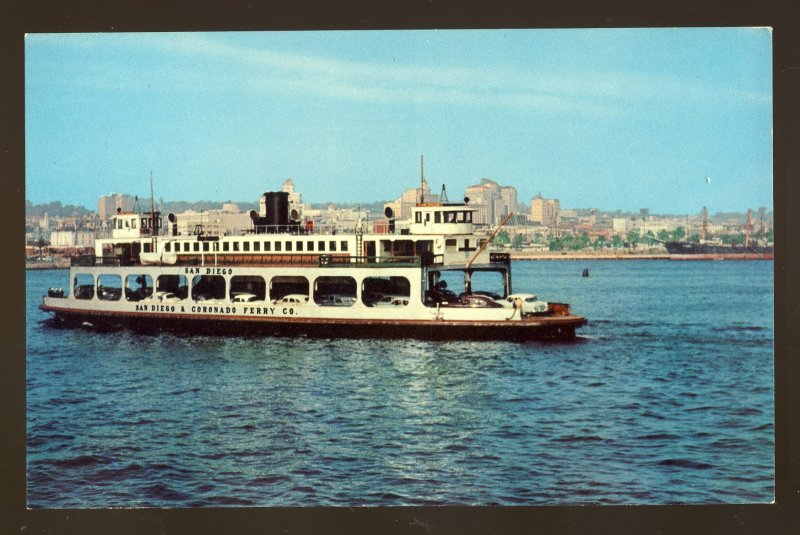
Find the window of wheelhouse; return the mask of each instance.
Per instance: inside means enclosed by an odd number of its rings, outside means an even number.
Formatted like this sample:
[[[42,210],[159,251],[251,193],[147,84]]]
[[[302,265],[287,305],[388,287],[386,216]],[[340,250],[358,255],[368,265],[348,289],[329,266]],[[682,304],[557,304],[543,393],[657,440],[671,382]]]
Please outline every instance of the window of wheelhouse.
[[[309,296],[309,282],[307,278],[302,276],[276,276],[271,279],[269,285],[269,297],[273,302],[281,299],[287,295],[296,294],[305,296]]]
[[[164,246],[164,251],[167,252],[171,252],[171,243],[167,242]]]
[[[94,277],[90,274],[76,274],[73,283],[73,292],[76,299],[84,299],[86,300],[94,298]]]
[[[115,301],[120,300],[122,293],[122,280],[120,275],[103,274],[98,276],[97,287],[97,293],[98,299]]]
[[[156,293],[170,293],[182,300],[188,298],[188,280],[186,276],[182,275],[161,275],[157,277],[156,284]]]
[[[266,283],[263,277],[259,276],[232,276],[230,282],[230,291],[229,293],[231,301],[238,302],[265,301],[266,292]]]
[[[397,306],[404,306],[408,304],[410,293],[410,284],[407,278],[403,277],[366,277],[362,283],[362,302],[368,306],[382,306],[386,305]],[[405,299],[394,299],[401,297]]]
[[[314,285],[313,299],[318,304],[324,306],[352,306],[356,303],[357,291],[357,285],[354,278],[345,276],[323,276],[316,279]]]
[[[198,275],[192,278],[191,296],[192,300],[197,301],[220,300],[224,300],[226,284],[224,277],[219,275]]]
[[[441,223],[442,221],[442,212],[438,211],[437,210],[434,214],[434,223]]]
[[[138,301],[150,297],[153,292],[153,281],[151,276],[146,274],[133,274],[126,277],[124,292],[127,301]]]

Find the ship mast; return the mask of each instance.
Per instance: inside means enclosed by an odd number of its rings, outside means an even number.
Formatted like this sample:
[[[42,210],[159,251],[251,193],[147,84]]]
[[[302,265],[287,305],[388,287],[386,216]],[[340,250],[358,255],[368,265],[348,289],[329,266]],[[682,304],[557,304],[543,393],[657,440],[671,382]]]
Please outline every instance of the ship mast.
[[[422,154],[420,157],[420,197],[419,204],[420,206],[424,204],[424,158]]]
[[[154,204],[153,176],[152,169],[150,175],[151,201],[150,224],[151,238],[152,248],[152,252],[156,252],[156,232],[157,232],[155,219]]]

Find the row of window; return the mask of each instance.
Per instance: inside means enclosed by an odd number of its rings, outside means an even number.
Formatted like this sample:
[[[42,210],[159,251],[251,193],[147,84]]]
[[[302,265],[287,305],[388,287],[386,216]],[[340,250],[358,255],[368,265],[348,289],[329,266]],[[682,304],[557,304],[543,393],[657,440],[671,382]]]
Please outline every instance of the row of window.
[[[73,293],[76,298],[86,300],[96,298],[106,301],[120,301],[123,297],[127,301],[137,302],[145,299],[165,303],[174,303],[189,299],[195,302],[213,302],[255,303],[269,301],[273,303],[301,304],[312,300],[322,306],[353,306],[357,299],[357,283],[354,278],[346,276],[323,276],[315,278],[312,286],[307,278],[302,276],[282,276],[272,277],[268,284],[263,277],[254,275],[232,276],[229,282],[222,275],[196,275],[190,280],[184,275],[159,275],[153,285],[153,277],[147,274],[132,274],[125,277],[124,282],[120,275],[103,274],[98,276],[96,283],[92,274],[77,274],[74,279]],[[409,281],[403,277],[367,277],[362,282],[361,292],[362,302],[368,306],[404,306],[408,304],[410,289]]]
[[[305,251],[314,252],[337,252],[337,246],[343,252],[348,252],[348,241],[342,241],[338,242],[334,240],[326,241],[299,240],[295,241],[288,240],[284,241],[222,241],[221,252],[272,252],[301,252]],[[174,252],[220,252],[220,242],[192,242],[186,241],[182,243],[178,242],[174,243]],[[164,246],[164,251],[173,253],[173,242],[167,242]]]
[[[114,228],[119,230],[124,229],[137,229],[137,218],[132,217],[130,218],[115,218]],[[150,218],[141,218],[141,228],[146,229],[151,227],[152,223]],[[161,229],[161,219],[157,218],[156,222],[156,226]]]
[[[434,223],[472,223],[473,219],[473,211],[435,211],[433,214]],[[423,223],[423,211],[415,211],[415,223]],[[431,222],[431,212],[424,212],[424,218],[425,222]]]

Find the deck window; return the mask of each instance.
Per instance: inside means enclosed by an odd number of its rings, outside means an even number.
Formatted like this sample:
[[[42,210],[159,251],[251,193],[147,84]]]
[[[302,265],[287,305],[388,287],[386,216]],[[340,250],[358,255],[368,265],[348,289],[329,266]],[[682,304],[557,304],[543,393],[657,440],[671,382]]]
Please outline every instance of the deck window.
[[[97,293],[98,299],[116,301],[121,299],[122,291],[122,281],[120,275],[103,274],[98,276],[97,287]]]
[[[204,252],[208,252],[210,248],[209,247],[209,242],[203,242],[203,250]]]
[[[243,241],[243,251],[248,252],[250,251],[250,243],[249,241],[245,241],[244,243]]]
[[[266,283],[263,277],[259,276],[232,276],[230,282],[230,299],[236,303],[245,303],[255,301],[264,301],[266,294]]]
[[[314,251],[314,243],[313,241],[309,241],[308,243],[307,241],[307,250],[310,251]]]
[[[156,280],[156,299],[168,302],[182,300],[188,297],[188,280],[186,276],[182,275],[159,275]]]
[[[164,251],[167,252],[171,252],[171,246],[172,244],[168,242],[164,246]]]
[[[253,242],[253,250],[256,252],[260,252],[260,248],[261,242],[255,241],[257,242]]]
[[[195,252],[199,252],[200,250],[200,246],[199,242],[194,242],[193,247],[193,251]]]
[[[264,247],[263,251],[267,252],[271,251],[271,242],[266,241],[263,243]]]
[[[229,242],[223,242],[223,252],[228,252],[229,250]]]
[[[189,242],[184,242],[183,247],[183,251],[185,252],[189,252],[190,250],[190,246]]]
[[[335,241],[330,241],[329,244],[329,251],[334,252],[337,250]]]
[[[278,241],[276,241],[275,244],[275,250],[276,252],[280,252],[282,249],[282,242]]]
[[[318,251],[323,252],[326,250],[325,247],[325,242],[320,240],[319,242],[318,240]]]
[[[77,274],[74,279],[73,288],[74,288],[73,292],[76,299],[83,299],[88,300],[94,298],[94,277],[90,274]]]
[[[285,244],[285,250],[288,252],[292,251],[292,242],[290,241],[286,241]]]
[[[341,241],[341,251],[345,252],[348,251],[348,242],[346,241]]]
[[[133,274],[127,276],[124,291],[125,297],[127,301],[139,301],[152,296],[153,290],[153,281],[151,276],[146,274]]]
[[[357,285],[354,278],[346,276],[323,276],[316,279],[314,285],[313,299],[318,304],[322,306],[351,306],[355,305],[357,296]]]
[[[200,302],[214,300],[225,300],[225,294],[226,282],[224,276],[214,275],[197,275],[192,279],[191,296],[192,300]]]
[[[303,242],[301,241],[297,241],[296,244],[296,251],[303,251]]]
[[[410,292],[410,284],[407,278],[403,277],[366,277],[362,283],[362,301],[366,306],[385,307],[389,307],[394,308],[408,305]]]
[[[233,250],[234,252],[238,252],[239,250],[239,243],[238,241],[234,241],[233,244]]]
[[[269,284],[269,298],[273,303],[288,295],[296,295],[309,296],[309,282],[307,278],[302,276],[277,276],[272,278]]]

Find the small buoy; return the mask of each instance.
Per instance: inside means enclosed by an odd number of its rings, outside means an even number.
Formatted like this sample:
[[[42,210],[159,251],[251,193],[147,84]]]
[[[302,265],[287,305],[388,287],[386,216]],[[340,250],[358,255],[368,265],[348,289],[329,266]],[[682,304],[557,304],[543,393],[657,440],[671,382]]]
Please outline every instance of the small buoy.
[[[583,270],[582,275],[584,277],[589,277],[589,272],[588,268],[587,268]]]

